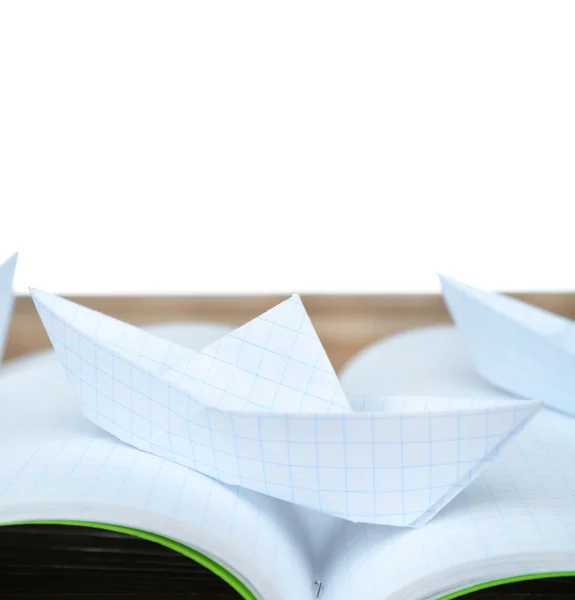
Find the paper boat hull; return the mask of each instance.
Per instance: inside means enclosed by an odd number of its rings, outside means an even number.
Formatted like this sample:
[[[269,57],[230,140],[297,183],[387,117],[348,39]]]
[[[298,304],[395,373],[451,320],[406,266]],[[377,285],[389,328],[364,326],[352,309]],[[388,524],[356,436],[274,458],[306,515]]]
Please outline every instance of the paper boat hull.
[[[568,320],[511,298],[484,292],[446,278],[442,279],[444,299],[478,373],[492,384],[516,396],[544,401],[549,407],[571,414],[575,414],[575,350],[575,325]]]
[[[419,526],[426,522],[485,469],[501,450],[539,410],[540,403],[519,401],[496,402],[466,399],[400,398],[364,398],[362,412],[288,413],[253,411],[226,411],[205,405],[152,372],[137,366],[119,350],[78,329],[69,319],[35,298],[39,313],[86,417],[124,442],[195,470],[228,484],[241,486],[277,498],[352,521],[401,526]]]

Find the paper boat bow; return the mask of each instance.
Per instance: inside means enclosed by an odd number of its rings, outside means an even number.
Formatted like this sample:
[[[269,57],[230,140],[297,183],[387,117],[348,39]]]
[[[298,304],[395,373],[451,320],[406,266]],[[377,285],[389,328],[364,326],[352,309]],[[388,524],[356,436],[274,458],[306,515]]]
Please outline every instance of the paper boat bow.
[[[494,385],[519,397],[542,400],[549,406],[566,413],[575,414],[575,323],[565,318],[528,304],[512,297],[482,291],[447,277],[441,276],[443,292],[447,306],[468,349],[477,372]]]
[[[540,403],[520,401],[498,402],[460,399],[362,397],[360,413],[353,411],[299,297],[292,297],[198,352],[178,346],[129,325],[47,293],[33,290],[32,297],[53,345],[78,396],[85,416],[124,442],[193,469],[228,484],[237,485],[345,519],[380,524],[419,526],[431,518],[490,463],[501,449],[540,408]]]
[[[2,359],[10,325],[13,308],[14,298],[12,284],[17,261],[17,254],[15,254],[2,264],[0,264],[0,363]]]

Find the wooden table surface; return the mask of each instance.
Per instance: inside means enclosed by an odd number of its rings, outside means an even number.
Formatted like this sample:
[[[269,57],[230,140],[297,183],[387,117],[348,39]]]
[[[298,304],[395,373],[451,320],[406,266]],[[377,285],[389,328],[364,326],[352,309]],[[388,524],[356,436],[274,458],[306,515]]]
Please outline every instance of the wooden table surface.
[[[317,331],[336,370],[342,367],[349,358],[371,342],[404,330],[427,325],[451,322],[441,295],[303,295],[302,299]],[[71,298],[76,302],[135,325],[175,321],[217,321],[239,326],[285,299],[287,295],[279,296],[257,296],[133,297],[83,297]],[[15,305],[14,316],[6,350],[7,358],[49,347],[49,342],[30,297],[17,297]],[[525,293],[516,296],[530,303],[571,318],[575,318],[575,293]]]

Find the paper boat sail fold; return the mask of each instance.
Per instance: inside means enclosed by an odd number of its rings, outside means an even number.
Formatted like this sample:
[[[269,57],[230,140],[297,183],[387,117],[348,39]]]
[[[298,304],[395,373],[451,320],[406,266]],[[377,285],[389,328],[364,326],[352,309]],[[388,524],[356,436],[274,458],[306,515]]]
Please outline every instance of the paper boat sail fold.
[[[293,297],[262,315],[266,328],[263,336],[257,319],[197,353],[60,298],[32,290],[33,299],[53,345],[78,396],[83,413],[96,424],[127,443],[220,480],[349,520],[387,525],[416,526],[425,523],[494,460],[501,448],[517,435],[539,409],[541,403],[509,400],[496,402],[465,399],[404,398],[365,397],[356,402],[364,410],[353,413],[325,354],[299,299]],[[255,341],[254,348],[261,350],[255,361],[242,355],[242,343]],[[233,394],[226,394],[239,369],[254,377],[234,380]],[[274,372],[274,362],[264,362],[268,352],[284,360]],[[290,333],[276,340],[273,325]],[[264,377],[258,369],[252,372],[254,364],[266,364]],[[300,369],[311,364],[315,369]]]
[[[0,266],[0,363],[2,359],[8,335],[13,309],[14,300],[13,287],[13,281],[18,255],[14,254]]]
[[[91,343],[100,360],[112,360],[112,354],[125,359],[137,368],[149,372],[166,383],[194,397],[199,404],[227,410],[298,412],[351,411],[337,376],[313,327],[299,296],[294,296],[231,332],[199,352],[165,341],[140,329],[56,296],[34,290],[32,296],[45,326],[47,318],[56,332],[67,328],[74,350],[79,343],[84,347]],[[62,354],[65,348],[55,348]]]
[[[441,280],[445,302],[468,350],[477,372],[492,384],[519,397],[544,401],[549,407],[575,415],[575,323],[565,318],[507,296],[482,291],[442,275]]]

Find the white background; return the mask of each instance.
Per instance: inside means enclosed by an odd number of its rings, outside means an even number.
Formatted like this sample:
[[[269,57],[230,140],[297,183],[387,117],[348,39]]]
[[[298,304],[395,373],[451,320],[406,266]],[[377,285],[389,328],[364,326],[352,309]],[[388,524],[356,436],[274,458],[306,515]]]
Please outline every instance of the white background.
[[[437,270],[490,289],[575,289],[574,219],[575,170],[575,5],[572,1],[382,2],[248,1],[7,1],[0,5],[0,258],[21,250],[16,289],[23,293],[30,285],[62,293],[176,293],[298,291],[437,291]]]

